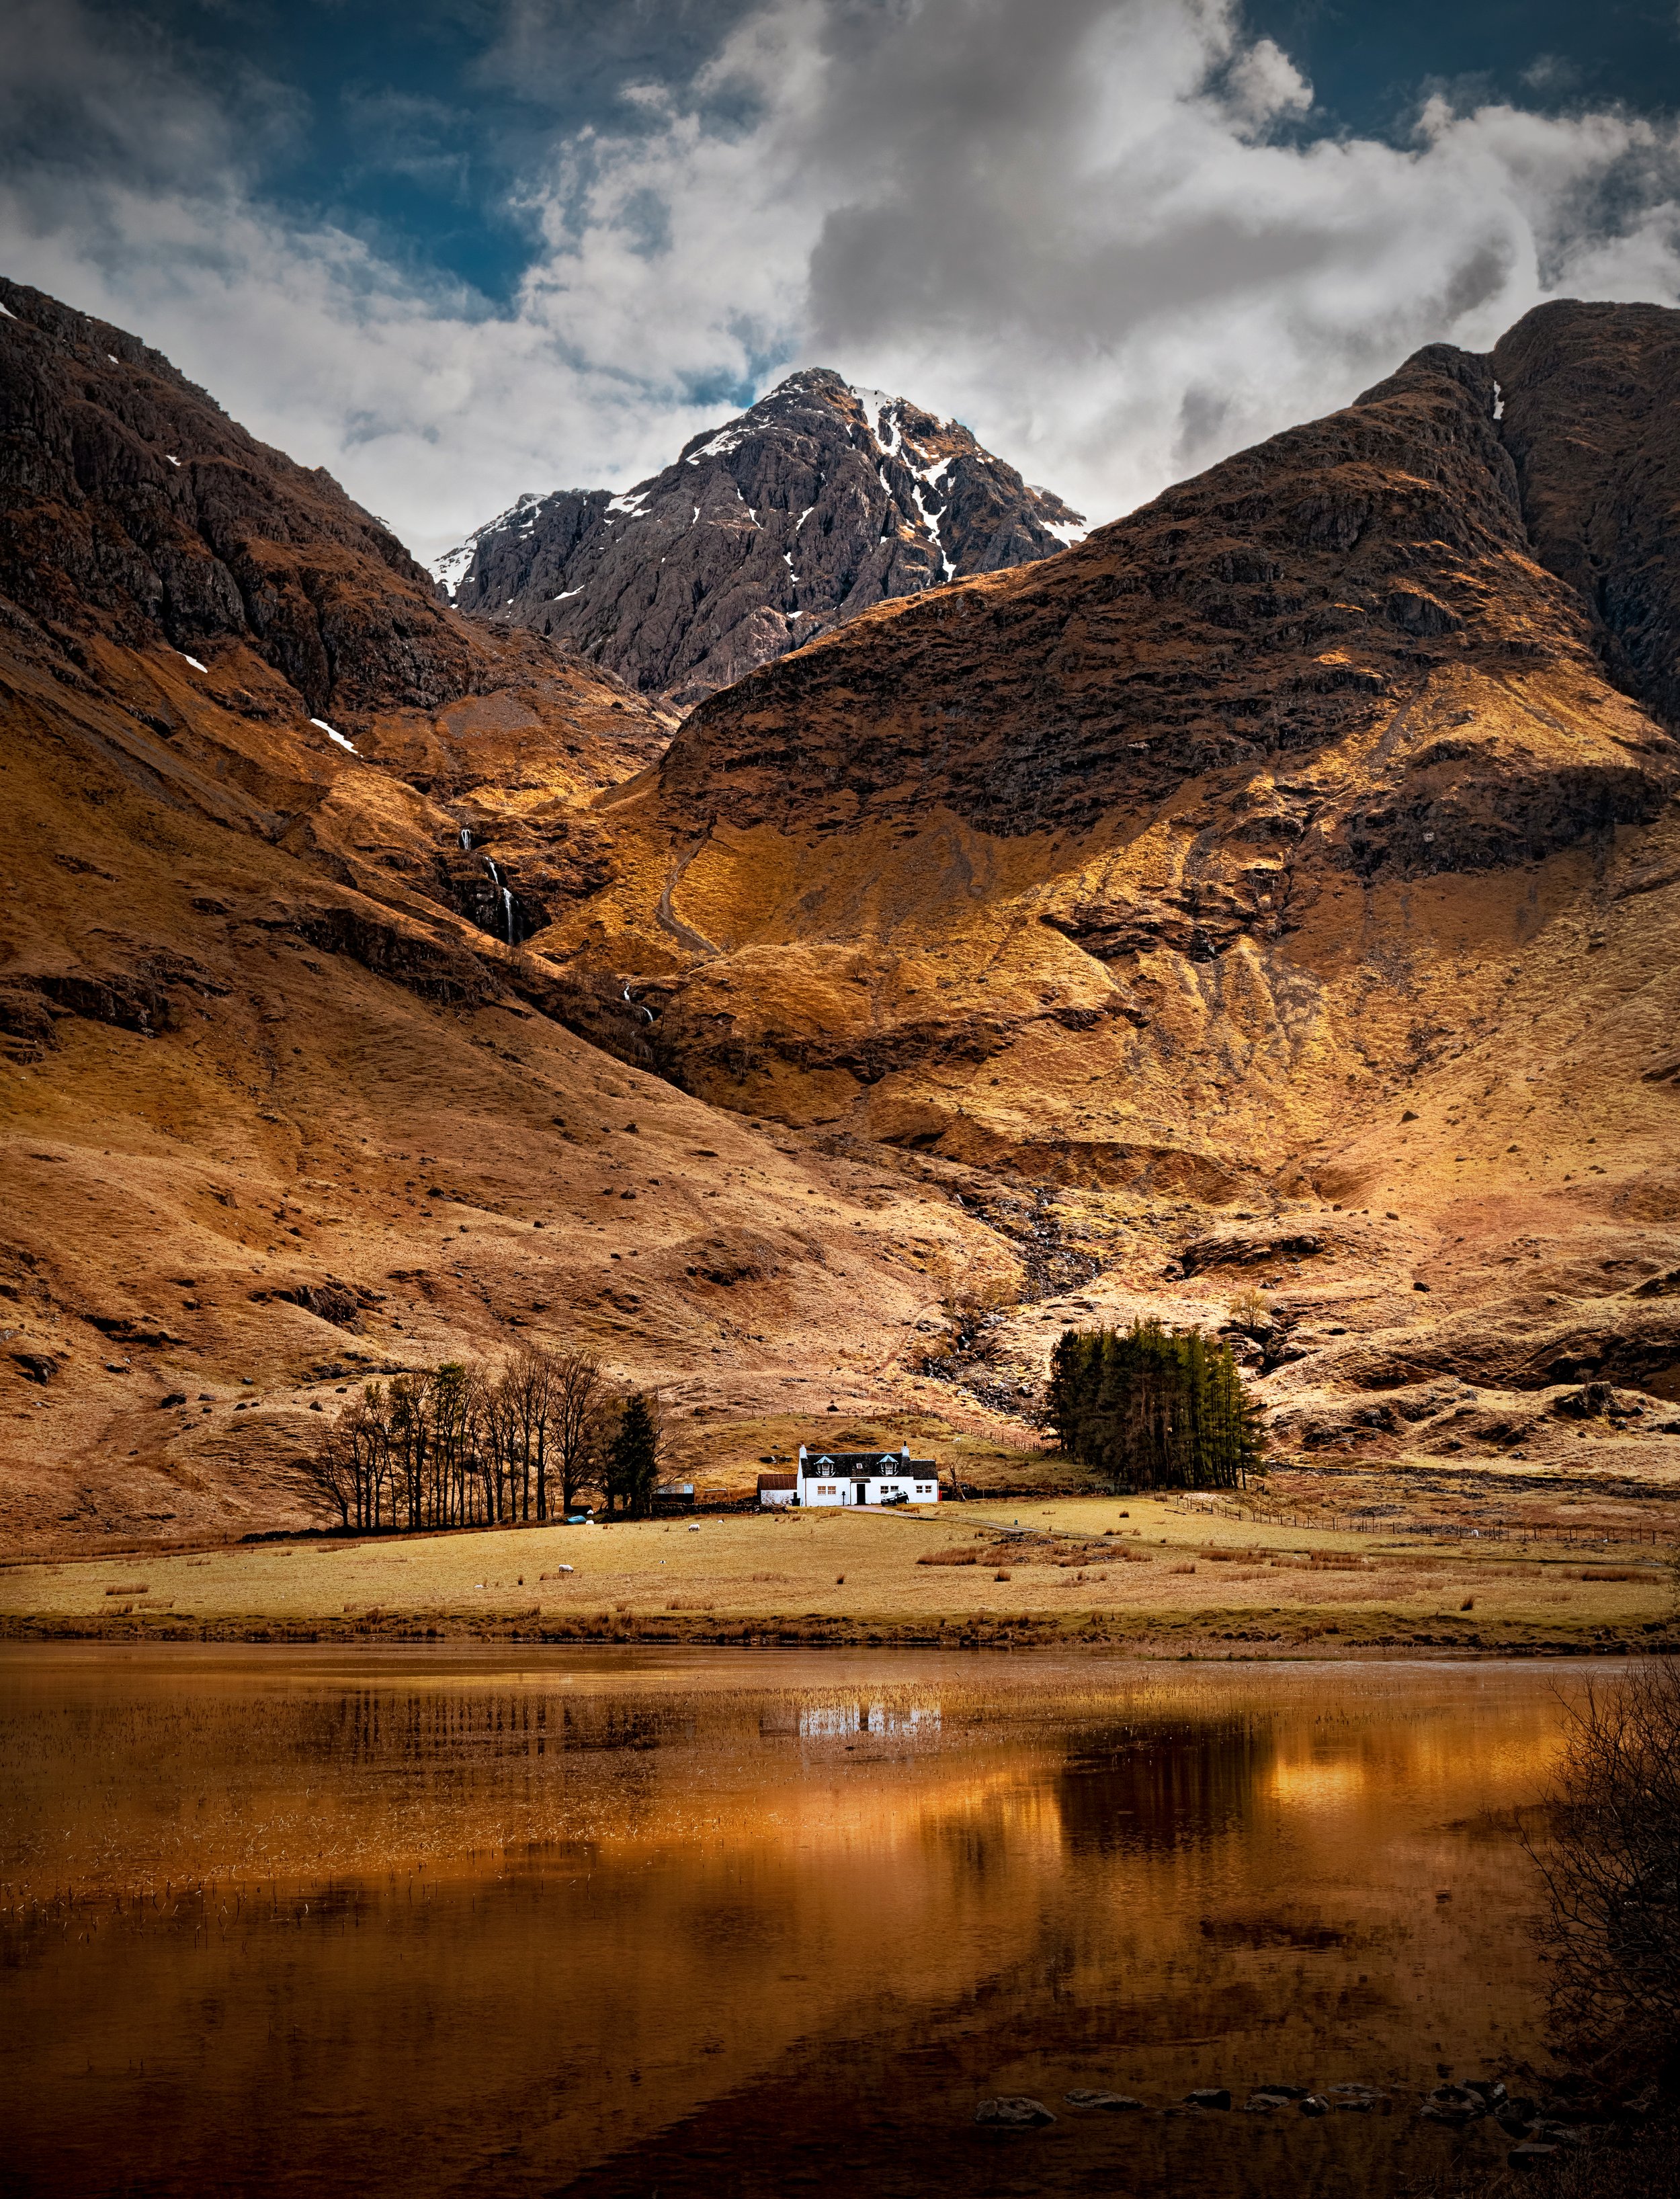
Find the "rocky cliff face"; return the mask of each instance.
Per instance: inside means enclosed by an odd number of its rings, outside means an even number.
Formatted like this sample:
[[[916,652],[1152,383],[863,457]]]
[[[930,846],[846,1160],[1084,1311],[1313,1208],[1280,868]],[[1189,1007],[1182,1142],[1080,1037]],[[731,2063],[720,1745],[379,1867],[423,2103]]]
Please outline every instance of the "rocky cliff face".
[[[1594,641],[1617,685],[1637,697],[1672,728],[1680,726],[1680,440],[1674,429],[1680,402],[1680,316],[1663,307],[1558,301],[1529,313],[1496,347],[1490,362],[1500,384],[1500,438],[1515,465],[1526,533],[1535,557],[1566,584],[1591,621]]]
[[[495,662],[493,650],[439,606],[427,575],[380,522],[356,505],[333,480],[256,442],[162,358],[133,337],[22,286],[0,281],[0,588],[15,607],[50,627],[60,623],[125,643],[158,639],[200,656],[225,642],[242,641],[294,687],[313,710],[445,704],[482,683]]]
[[[118,738],[149,781],[275,835],[321,843],[350,761],[400,775],[415,794],[443,801],[424,821],[411,812],[388,845],[335,846],[329,859],[340,877],[461,914],[505,946],[542,928],[549,899],[600,881],[575,803],[656,757],[671,726],[618,681],[537,636],[452,615],[401,545],[331,480],[255,441],[162,358],[131,336],[18,284],[0,285],[0,592],[14,668],[89,700],[119,704]],[[540,757],[549,816],[516,818],[490,790],[532,769]]]
[[[526,499],[439,563],[438,575],[460,610],[505,618],[569,643],[645,693],[662,695],[681,709],[884,600],[914,595],[948,580],[1012,569],[1059,550],[1082,524],[1081,516],[984,450],[966,429],[878,392],[855,390],[831,371],[813,369],[790,377],[744,415],[686,446],[674,464],[622,497],[580,490]]]

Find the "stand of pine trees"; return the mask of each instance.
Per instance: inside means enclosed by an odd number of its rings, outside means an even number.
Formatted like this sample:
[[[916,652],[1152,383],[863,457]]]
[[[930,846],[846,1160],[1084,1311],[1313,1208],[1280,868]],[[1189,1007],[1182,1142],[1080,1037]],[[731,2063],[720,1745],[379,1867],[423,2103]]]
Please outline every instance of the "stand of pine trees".
[[[1264,1446],[1257,1414],[1228,1347],[1207,1343],[1199,1330],[1170,1333],[1156,1320],[1135,1321],[1129,1330],[1065,1331],[1053,1352],[1044,1415],[1065,1454],[1099,1470],[1116,1485],[1133,1490],[1240,1488],[1259,1470]]]

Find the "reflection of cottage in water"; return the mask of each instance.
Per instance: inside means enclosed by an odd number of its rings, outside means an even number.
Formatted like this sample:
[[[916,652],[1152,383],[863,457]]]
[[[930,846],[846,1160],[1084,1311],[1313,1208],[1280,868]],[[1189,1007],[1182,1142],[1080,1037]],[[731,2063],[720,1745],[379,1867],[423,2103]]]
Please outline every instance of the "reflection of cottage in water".
[[[928,1737],[939,1734],[942,1722],[941,1705],[935,1703],[902,1706],[880,1702],[850,1702],[835,1706],[816,1705],[799,1708],[796,1728],[801,1739],[843,1741],[859,1735]]]
[[[760,1474],[757,1481],[760,1504],[814,1506],[922,1504],[939,1501],[936,1461],[911,1458],[907,1445],[898,1452],[815,1450],[801,1444],[795,1470]]]

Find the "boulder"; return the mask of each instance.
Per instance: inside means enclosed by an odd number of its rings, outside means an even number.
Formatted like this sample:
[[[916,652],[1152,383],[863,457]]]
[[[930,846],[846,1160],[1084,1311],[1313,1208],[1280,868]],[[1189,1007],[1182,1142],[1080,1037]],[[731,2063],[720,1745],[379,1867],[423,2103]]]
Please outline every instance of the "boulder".
[[[1531,2143],[1547,2144],[1561,2150],[1576,2150],[1584,2148],[1589,2143],[1590,2132],[1578,2125],[1542,2120],[1533,2125],[1531,2133]]]
[[[1358,2084],[1343,2084],[1329,2087],[1328,2096],[1333,2109],[1338,2111],[1368,2113],[1388,2104],[1385,2097],[1372,2087]]]
[[[1315,2118],[1323,2116],[1330,2113],[1330,2103],[1325,2097],[1315,2094],[1306,2094],[1298,2102],[1298,2110],[1302,2115]]]
[[[1222,2088],[1199,2088],[1192,2091],[1185,2096],[1185,2104],[1203,2109],[1220,2111],[1228,2110],[1232,2104],[1232,2097],[1228,2090]]]
[[[1064,2096],[1066,2103],[1075,2108],[1117,2113],[1140,2110],[1144,2103],[1135,2097],[1106,2091],[1096,2091],[1081,2088],[1067,2091]]]
[[[1551,1409],[1555,1414],[1584,1420],[1608,1415],[1619,1403],[1611,1384],[1597,1379],[1555,1399]]]
[[[1467,2079],[1463,2090],[1481,2098],[1491,2113],[1496,2114],[1508,2103],[1508,2095],[1502,2081],[1496,2079]]]
[[[974,2120],[977,2125],[1009,2129],[1029,2129],[1053,2123],[1058,2119],[1041,2102],[1026,2096],[1013,2096],[985,2100],[977,2106]]]
[[[1475,2116],[1485,2115],[1489,2110],[1488,2103],[1479,2090],[1444,2081],[1429,2094],[1429,2103],[1445,2109],[1465,2112]]]

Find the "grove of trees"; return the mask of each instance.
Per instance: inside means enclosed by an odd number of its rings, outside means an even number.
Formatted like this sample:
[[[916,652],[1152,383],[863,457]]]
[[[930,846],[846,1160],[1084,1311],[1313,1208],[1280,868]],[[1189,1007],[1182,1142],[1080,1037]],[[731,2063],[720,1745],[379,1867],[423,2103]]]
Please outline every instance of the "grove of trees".
[[[307,1477],[337,1511],[341,1525],[363,1531],[516,1524],[564,1516],[592,1490],[604,1491],[609,1508],[647,1516],[658,1479],[661,1433],[656,1409],[639,1392],[627,1397],[609,1383],[599,1360],[586,1350],[527,1349],[501,1364],[454,1362],[366,1383],[322,1433],[306,1462]]]
[[[1133,1490],[1240,1488],[1260,1470],[1264,1447],[1257,1413],[1228,1347],[1207,1342],[1199,1330],[1167,1332],[1157,1320],[1140,1320],[1128,1330],[1065,1331],[1053,1350],[1043,1417],[1067,1455],[1099,1470],[1114,1484]]]

